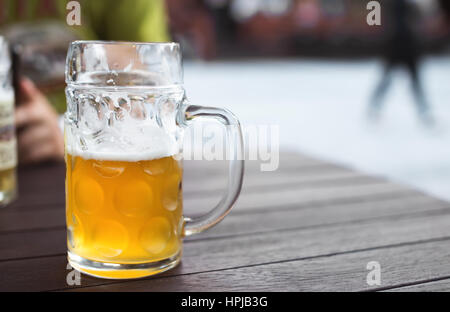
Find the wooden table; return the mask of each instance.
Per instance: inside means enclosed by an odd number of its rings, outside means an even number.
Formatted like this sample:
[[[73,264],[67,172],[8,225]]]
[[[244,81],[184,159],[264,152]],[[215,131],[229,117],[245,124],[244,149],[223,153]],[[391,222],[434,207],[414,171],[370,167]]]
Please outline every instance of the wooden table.
[[[242,195],[232,213],[221,223],[209,231],[185,240],[183,260],[178,267],[155,277],[136,280],[105,280],[82,275],[80,286],[67,286],[66,237],[64,203],[64,163],[49,164],[19,169],[20,197],[13,205],[0,210],[0,290],[7,291],[285,291],[450,290],[450,211],[449,204],[404,186],[300,155],[286,152],[281,155],[279,171],[261,173],[258,162],[248,162]],[[186,215],[198,213],[210,207],[218,198],[225,185],[222,165],[210,163],[198,163],[186,161],[184,191]],[[366,266],[370,261],[377,261],[381,267],[381,285],[367,285],[366,278],[369,271]]]

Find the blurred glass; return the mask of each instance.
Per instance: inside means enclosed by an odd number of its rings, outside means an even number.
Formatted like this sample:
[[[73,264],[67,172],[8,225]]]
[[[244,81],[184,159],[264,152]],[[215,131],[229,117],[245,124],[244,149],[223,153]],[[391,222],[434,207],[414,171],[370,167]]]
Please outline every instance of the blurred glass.
[[[15,198],[17,193],[16,172],[17,158],[16,141],[14,123],[14,91],[12,87],[11,76],[11,60],[8,45],[2,36],[0,38],[0,206],[4,206],[9,203]]]

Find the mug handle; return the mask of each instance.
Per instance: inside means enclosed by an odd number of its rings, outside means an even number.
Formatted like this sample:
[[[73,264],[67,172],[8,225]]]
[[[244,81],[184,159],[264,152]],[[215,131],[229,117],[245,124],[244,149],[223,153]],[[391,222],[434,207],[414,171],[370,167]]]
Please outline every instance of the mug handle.
[[[232,141],[228,145],[236,148],[236,157],[231,157],[229,166],[228,177],[228,188],[220,201],[211,211],[204,215],[196,218],[185,218],[185,222],[183,236],[189,236],[193,234],[199,233],[215,225],[219,222],[229,213],[236,201],[240,193],[243,181],[244,165],[244,151],[242,131],[239,120],[228,110],[219,108],[190,105],[186,105],[180,109],[178,117],[178,124],[185,127],[191,125],[195,119],[213,119],[226,126],[228,139]]]

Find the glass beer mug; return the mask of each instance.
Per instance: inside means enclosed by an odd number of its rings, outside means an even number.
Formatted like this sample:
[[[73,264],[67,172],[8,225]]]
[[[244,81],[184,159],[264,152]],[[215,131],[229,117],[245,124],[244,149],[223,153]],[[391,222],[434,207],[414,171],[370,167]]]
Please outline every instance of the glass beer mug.
[[[187,103],[183,86],[180,47],[175,43],[140,43],[85,41],[76,41],[71,44],[67,57],[66,80],[67,111],[65,117],[66,177],[66,211],[68,259],[73,268],[90,275],[106,278],[137,278],[160,273],[176,266],[180,260],[183,237],[204,231],[222,220],[232,207],[240,192],[244,170],[242,133],[238,120],[228,111],[217,108],[192,106]],[[182,217],[182,180],[183,168],[181,159],[183,132],[193,121],[199,119],[213,119],[226,126],[230,145],[235,147],[235,156],[230,161],[228,177],[228,189],[219,203],[208,214],[195,218]]]

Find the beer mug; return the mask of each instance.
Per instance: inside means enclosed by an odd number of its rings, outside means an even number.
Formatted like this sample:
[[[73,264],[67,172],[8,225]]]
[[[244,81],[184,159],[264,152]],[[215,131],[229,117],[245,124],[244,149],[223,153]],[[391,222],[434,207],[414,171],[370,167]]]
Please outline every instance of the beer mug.
[[[183,237],[204,231],[222,220],[231,209],[240,193],[244,169],[242,133],[239,122],[234,115],[224,109],[189,105],[183,88],[182,61],[179,44],[173,43],[140,43],[85,41],[76,41],[70,45],[66,66],[66,81],[67,111],[65,115],[66,179],[66,212],[68,259],[73,268],[90,275],[106,278],[137,278],[160,273],[176,266],[180,261]],[[235,147],[228,174],[228,189],[219,203],[207,214],[194,218],[182,217],[182,151],[183,133],[194,121],[205,119],[215,120],[226,126],[229,145]]]
[[[14,91],[12,86],[11,71],[11,60],[8,45],[4,39],[0,36],[0,206],[4,206],[11,202],[17,195],[17,181],[16,177],[17,155],[16,140],[14,122]]]

